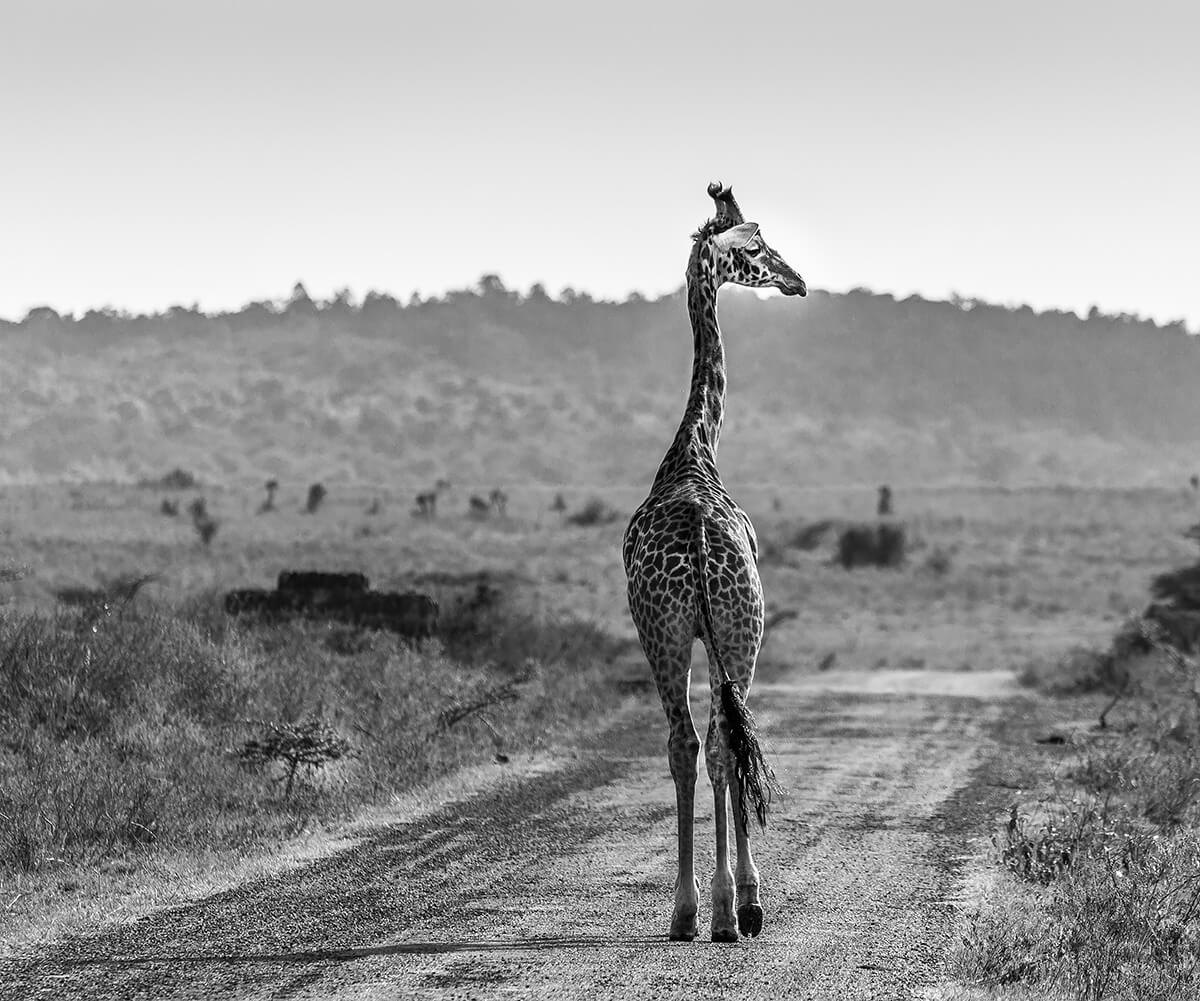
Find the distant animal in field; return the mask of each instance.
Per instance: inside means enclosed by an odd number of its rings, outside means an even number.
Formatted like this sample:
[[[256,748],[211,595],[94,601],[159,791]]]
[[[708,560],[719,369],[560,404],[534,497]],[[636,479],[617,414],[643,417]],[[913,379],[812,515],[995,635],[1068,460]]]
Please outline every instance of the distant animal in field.
[[[206,501],[202,496],[193,500],[188,509],[194,529],[202,545],[206,548],[210,545],[219,527],[219,522],[210,516],[207,510]]]
[[[439,496],[451,488],[450,481],[440,477],[435,484],[432,490],[426,491],[417,495],[415,499],[417,507],[412,512],[414,517],[435,518],[437,513],[437,504]]]
[[[319,482],[311,485],[308,491],[304,510],[306,514],[315,514],[321,506],[327,495],[327,489]]]
[[[263,514],[268,513],[276,510],[275,499],[275,495],[279,487],[278,480],[271,479],[265,482],[266,497],[259,507],[257,514]]]
[[[507,494],[499,488],[494,488],[489,495],[489,502],[493,508],[501,517],[505,517],[508,500]]]
[[[563,494],[561,492],[556,494],[554,500],[551,505],[551,511],[560,514],[565,513],[568,507],[566,500]]]
[[[472,517],[480,519],[488,517],[492,509],[491,503],[478,495],[472,495],[469,499],[468,513]]]
[[[219,523],[211,518],[207,520],[194,522],[194,528],[201,543],[205,548],[209,547],[219,528]]]
[[[879,487],[878,493],[877,510],[878,517],[886,517],[892,515],[893,511],[893,497],[891,487],[885,484]]]
[[[170,517],[177,517],[179,513],[179,508],[178,501],[164,497],[160,505],[160,513],[165,516]]]

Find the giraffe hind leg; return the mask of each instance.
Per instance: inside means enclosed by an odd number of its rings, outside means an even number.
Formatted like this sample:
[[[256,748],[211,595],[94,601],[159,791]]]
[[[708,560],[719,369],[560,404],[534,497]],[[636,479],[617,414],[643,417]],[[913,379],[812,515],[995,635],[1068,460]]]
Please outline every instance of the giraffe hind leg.
[[[738,927],[742,935],[754,938],[761,932],[764,914],[759,893],[759,873],[752,857],[747,833],[749,820],[739,808],[735,776],[732,780],[732,799],[734,806],[737,853],[736,886]]]
[[[729,802],[727,783],[727,771],[718,724],[715,699],[705,740],[705,761],[714,796],[714,814],[716,845],[715,867],[711,885],[712,912],[711,917],[711,941],[716,942],[737,942],[738,928],[734,916],[735,892],[734,873],[730,866],[728,832]]]
[[[675,898],[669,933],[671,941],[692,941],[698,933],[699,888],[695,875],[694,850],[694,800],[700,744],[688,701],[688,691],[690,664],[690,647],[683,647],[681,651],[657,655],[651,659],[651,666],[669,726],[668,759],[676,794],[677,818],[677,874],[675,884]]]
[[[753,938],[762,931],[763,917],[759,888],[759,872],[754,862],[749,841],[749,818],[742,807],[737,770],[729,739],[729,722],[725,717],[720,694],[721,678],[710,653],[710,682],[712,693],[708,731],[706,735],[706,763],[714,791],[717,818],[716,837],[717,870],[713,880],[713,941],[734,941],[739,933]],[[760,637],[752,631],[740,644],[731,644],[734,648],[728,658],[731,678],[744,694],[748,693]],[[728,807],[732,808],[736,849],[736,868],[730,872],[727,827]],[[734,896],[736,890],[736,928],[734,924]]]
[[[669,714],[671,729],[668,745],[670,767],[676,790],[677,820],[677,874],[675,888],[675,900],[669,934],[669,939],[677,941],[692,941],[698,933],[697,916],[699,895],[694,866],[694,799],[699,747],[699,742],[691,716],[685,701],[683,714]]]

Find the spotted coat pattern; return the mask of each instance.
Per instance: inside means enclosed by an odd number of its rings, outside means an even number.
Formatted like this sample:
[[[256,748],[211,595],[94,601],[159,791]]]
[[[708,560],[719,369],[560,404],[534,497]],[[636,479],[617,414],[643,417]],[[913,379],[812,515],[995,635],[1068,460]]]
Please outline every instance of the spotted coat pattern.
[[[728,861],[726,790],[736,781],[725,738],[718,694],[723,670],[745,695],[750,687],[764,628],[764,598],[757,568],[758,542],[750,520],[725,489],[716,465],[716,452],[724,415],[726,383],[725,353],[716,313],[718,289],[727,282],[756,287],[772,285],[804,295],[804,282],[762,239],[757,226],[744,224],[728,189],[724,189],[737,215],[723,214],[718,184],[709,188],[718,205],[718,216],[696,232],[687,273],[687,300],[695,343],[690,393],[678,431],[658,470],[648,497],[633,515],[624,536],[622,554],[628,581],[628,605],[669,723],[668,758],[677,793],[679,833],[679,867],[670,937],[683,940],[695,937],[698,896],[692,853],[692,820],[699,742],[688,701],[692,644],[699,637],[708,647],[712,701],[704,756],[716,803],[717,869],[712,885],[714,941],[737,940],[738,928],[755,935],[761,925],[757,872],[750,854],[744,822],[734,825],[737,848],[736,892],[739,924],[734,923],[734,875]],[[712,616],[712,635],[702,626],[699,588],[706,587]]]

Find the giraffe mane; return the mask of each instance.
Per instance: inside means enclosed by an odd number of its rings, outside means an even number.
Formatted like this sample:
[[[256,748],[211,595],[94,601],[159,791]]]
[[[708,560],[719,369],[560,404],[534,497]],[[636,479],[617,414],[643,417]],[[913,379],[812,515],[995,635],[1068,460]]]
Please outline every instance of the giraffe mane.
[[[714,217],[702,224],[696,232],[692,234],[692,242],[699,243],[717,234],[732,228],[735,224],[731,219]]]

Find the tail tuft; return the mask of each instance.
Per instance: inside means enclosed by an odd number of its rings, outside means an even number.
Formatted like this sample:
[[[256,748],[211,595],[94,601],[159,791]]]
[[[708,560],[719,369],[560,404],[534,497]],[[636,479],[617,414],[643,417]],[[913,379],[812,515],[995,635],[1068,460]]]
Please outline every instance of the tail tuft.
[[[745,832],[750,805],[761,829],[765,827],[770,805],[774,797],[781,794],[781,789],[772,770],[765,760],[758,738],[755,720],[740,691],[733,681],[726,679],[721,686],[721,705],[728,727],[728,742],[735,764],[735,771],[738,784],[737,821]]]

